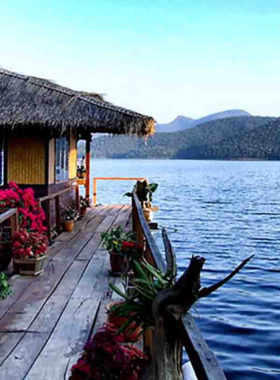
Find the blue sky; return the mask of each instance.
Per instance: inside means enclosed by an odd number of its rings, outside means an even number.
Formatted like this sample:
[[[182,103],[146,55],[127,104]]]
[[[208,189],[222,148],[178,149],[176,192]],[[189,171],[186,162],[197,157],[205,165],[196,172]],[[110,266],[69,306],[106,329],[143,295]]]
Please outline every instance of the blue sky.
[[[98,92],[106,94],[109,101],[155,117],[158,122],[169,122],[179,114],[195,118],[227,109],[244,109],[255,115],[280,116],[280,0],[242,0],[195,0],[117,0],[47,0],[1,0],[0,17],[0,66],[18,72],[51,79],[60,84],[79,90]]]

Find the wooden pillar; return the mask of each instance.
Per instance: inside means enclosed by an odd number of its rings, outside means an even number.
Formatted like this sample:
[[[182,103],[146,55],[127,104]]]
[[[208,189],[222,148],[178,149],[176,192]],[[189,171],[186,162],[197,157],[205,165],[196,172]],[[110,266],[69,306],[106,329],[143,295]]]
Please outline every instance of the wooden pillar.
[[[89,135],[86,140],[86,179],[85,192],[86,198],[89,198],[90,196],[90,146],[91,138]]]
[[[56,223],[56,227],[58,234],[61,230],[61,226],[60,209],[60,199],[58,194],[55,198],[55,207]]]
[[[80,200],[79,191],[79,187],[78,183],[75,187],[75,193],[76,205],[76,209],[79,213],[80,211]]]

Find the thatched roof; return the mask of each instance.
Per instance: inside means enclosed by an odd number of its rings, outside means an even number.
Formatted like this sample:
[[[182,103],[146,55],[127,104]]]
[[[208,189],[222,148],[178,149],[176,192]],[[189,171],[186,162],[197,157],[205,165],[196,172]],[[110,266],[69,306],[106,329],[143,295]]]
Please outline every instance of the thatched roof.
[[[61,134],[69,127],[73,127],[80,133],[96,133],[129,134],[136,134],[144,137],[154,133],[154,119],[126,109],[111,104],[105,101],[102,96],[98,94],[75,91],[59,85],[48,80],[18,74],[0,68],[0,131],[4,128],[14,129],[15,128],[23,128],[28,129],[33,127],[45,129],[46,128],[56,134]]]

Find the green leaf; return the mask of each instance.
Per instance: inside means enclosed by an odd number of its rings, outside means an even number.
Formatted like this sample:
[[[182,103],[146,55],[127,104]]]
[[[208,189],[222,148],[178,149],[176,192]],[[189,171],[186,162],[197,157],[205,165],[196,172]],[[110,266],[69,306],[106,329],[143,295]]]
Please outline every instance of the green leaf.
[[[112,290],[120,296],[126,300],[129,300],[129,297],[124,293],[116,286],[114,284],[110,283],[109,285]]]
[[[146,298],[151,299],[149,300],[153,300],[154,298],[154,296],[150,294],[149,296],[149,292],[145,291],[147,290],[142,290],[142,288],[138,286],[135,286],[136,290]]]
[[[144,259],[143,262],[143,264],[151,274],[155,277],[163,284],[165,284],[165,282],[163,278],[163,276],[160,271],[159,271],[156,269],[151,265]]]
[[[123,195],[123,196],[132,197],[132,193],[130,192],[128,192]]]
[[[156,183],[151,183],[150,185],[149,183],[149,188],[150,192],[154,193],[157,189],[158,188],[158,184]]]

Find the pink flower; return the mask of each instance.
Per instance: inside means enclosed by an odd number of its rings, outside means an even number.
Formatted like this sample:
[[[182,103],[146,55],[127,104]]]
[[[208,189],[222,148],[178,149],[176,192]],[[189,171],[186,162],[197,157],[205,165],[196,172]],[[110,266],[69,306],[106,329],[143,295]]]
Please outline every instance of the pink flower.
[[[15,190],[19,190],[19,186],[14,182],[9,182],[8,187]]]

